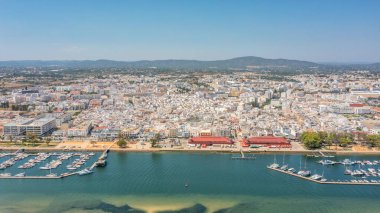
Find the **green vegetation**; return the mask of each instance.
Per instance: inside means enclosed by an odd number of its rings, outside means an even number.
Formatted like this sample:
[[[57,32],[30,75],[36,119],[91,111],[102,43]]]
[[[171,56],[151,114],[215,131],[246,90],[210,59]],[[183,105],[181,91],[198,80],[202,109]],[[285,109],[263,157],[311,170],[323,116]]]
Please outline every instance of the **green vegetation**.
[[[125,148],[127,145],[127,143],[124,138],[120,138],[117,143],[117,145],[121,148]]]
[[[317,149],[322,147],[322,141],[320,135],[316,132],[303,132],[301,136],[301,140],[304,145],[309,149]]]
[[[368,135],[366,138],[366,140],[369,146],[374,147],[380,147],[380,134],[376,134],[372,135]]]
[[[159,141],[161,137],[159,133],[156,133],[154,137],[150,139],[151,145],[153,148],[159,147],[157,145],[157,144]]]
[[[306,148],[311,149],[318,149],[323,147],[324,146],[338,145],[342,147],[346,147],[352,144],[353,142],[353,135],[350,133],[329,133],[322,131],[318,132],[303,132],[300,138],[301,142],[304,144]]]

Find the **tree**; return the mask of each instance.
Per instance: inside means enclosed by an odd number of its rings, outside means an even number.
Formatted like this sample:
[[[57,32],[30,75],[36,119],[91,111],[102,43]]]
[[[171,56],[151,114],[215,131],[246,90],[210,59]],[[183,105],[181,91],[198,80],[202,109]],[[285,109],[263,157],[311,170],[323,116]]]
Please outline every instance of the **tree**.
[[[323,143],[327,143],[327,139],[329,135],[327,132],[323,131],[319,131],[318,134],[322,142]]]
[[[46,138],[45,142],[48,147],[49,145],[52,140],[49,136],[48,138]]]
[[[314,132],[303,132],[301,136],[301,142],[309,149],[316,149],[321,148],[322,144],[321,138],[320,137],[318,133]]]
[[[161,138],[160,133],[159,133],[155,134],[155,136],[151,139],[150,139],[152,146],[152,147],[156,147],[158,142],[159,142],[160,138]]]
[[[127,143],[124,138],[120,138],[117,143],[117,145],[121,148],[125,148],[127,144]]]
[[[346,133],[342,133],[344,134],[340,134],[338,137],[338,140],[339,146],[344,147],[346,147],[353,142],[353,139],[352,134]]]
[[[38,144],[38,138],[35,134],[31,133],[27,133],[28,142],[29,140],[31,142],[34,147],[37,142]]]
[[[24,137],[21,141],[21,144],[24,145],[25,145],[25,144],[27,141],[26,137],[25,139]]]
[[[368,135],[366,138],[366,140],[369,146],[374,147],[380,147],[380,136],[379,134],[375,134],[373,135]]]

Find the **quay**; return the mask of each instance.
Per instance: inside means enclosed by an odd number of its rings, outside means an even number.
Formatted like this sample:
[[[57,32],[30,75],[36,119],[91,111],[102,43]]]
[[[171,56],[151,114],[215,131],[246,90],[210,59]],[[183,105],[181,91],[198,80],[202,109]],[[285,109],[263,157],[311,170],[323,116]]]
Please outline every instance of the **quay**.
[[[336,181],[324,181],[314,180],[308,177],[306,177],[290,172],[275,168],[271,168],[267,167],[269,169],[279,172],[289,175],[293,176],[306,180],[321,184],[328,184],[345,185],[379,185],[380,187],[380,182],[375,183],[369,182],[354,182]]]
[[[72,172],[74,173],[70,173],[66,174],[53,177],[43,176],[19,176],[21,177],[15,176],[0,176],[0,179],[60,179],[71,176],[75,175],[79,172]]]

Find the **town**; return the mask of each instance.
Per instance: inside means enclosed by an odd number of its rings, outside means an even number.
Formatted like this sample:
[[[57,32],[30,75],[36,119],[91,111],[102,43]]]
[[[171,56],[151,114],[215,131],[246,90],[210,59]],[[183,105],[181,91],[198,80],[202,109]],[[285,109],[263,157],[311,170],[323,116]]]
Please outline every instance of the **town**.
[[[117,141],[118,147],[135,150],[164,149],[184,149],[239,150],[244,149],[267,150],[275,149],[300,151],[312,148],[321,148],[339,150],[366,151],[376,150],[380,143],[380,86],[379,75],[364,71],[355,71],[336,74],[298,74],[277,76],[273,74],[254,72],[205,73],[200,72],[182,73],[165,72],[153,74],[104,73],[81,76],[67,80],[63,79],[51,82],[38,83],[34,85],[22,83],[25,77],[6,77],[2,79],[3,90],[0,99],[0,127],[2,147],[54,147],[62,149],[88,148],[104,148],[111,142]]]

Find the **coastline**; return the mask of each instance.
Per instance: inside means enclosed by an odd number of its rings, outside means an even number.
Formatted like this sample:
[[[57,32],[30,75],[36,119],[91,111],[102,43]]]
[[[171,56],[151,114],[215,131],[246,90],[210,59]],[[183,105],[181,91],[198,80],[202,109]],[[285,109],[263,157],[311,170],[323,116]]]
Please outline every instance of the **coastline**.
[[[234,149],[180,149],[170,148],[172,149],[164,148],[148,148],[144,149],[126,148],[110,148],[110,151],[115,152],[132,152],[153,153],[176,152],[201,153],[219,153],[223,154],[230,153],[240,153],[240,150]],[[28,152],[66,152],[79,151],[101,152],[105,150],[104,148],[72,148],[68,150],[56,147],[0,147],[0,151],[16,151],[22,149]],[[286,149],[282,150],[275,149],[271,150],[243,150],[244,153],[257,154],[273,154],[277,153],[298,154],[315,154],[318,150],[292,150]],[[380,151],[353,151],[331,150],[321,150],[324,154],[339,155],[380,155]]]

